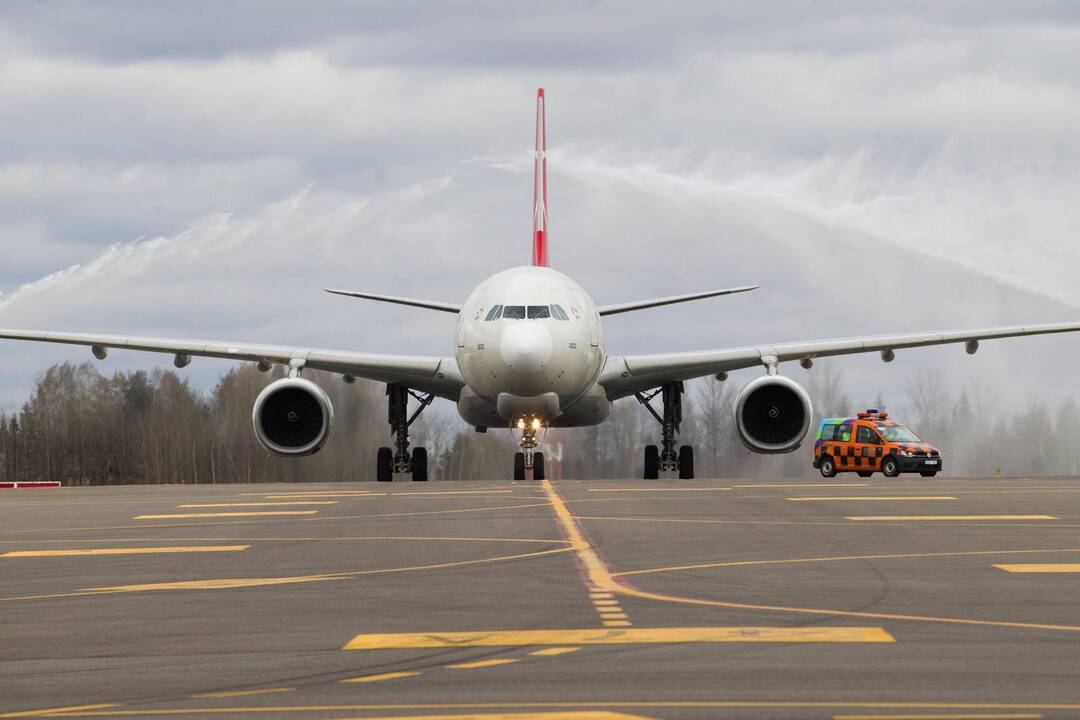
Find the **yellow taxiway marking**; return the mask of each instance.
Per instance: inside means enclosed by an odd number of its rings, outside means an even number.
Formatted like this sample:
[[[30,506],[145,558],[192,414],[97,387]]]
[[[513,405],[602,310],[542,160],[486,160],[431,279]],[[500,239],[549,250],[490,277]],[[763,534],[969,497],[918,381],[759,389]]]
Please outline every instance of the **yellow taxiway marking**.
[[[724,491],[732,490],[732,487],[716,487],[712,488],[598,488],[589,488],[587,492],[691,492]]]
[[[244,690],[234,691],[223,691],[195,694],[190,697],[198,699],[211,698],[221,698],[242,697],[263,694],[293,692],[296,688],[267,688],[263,689]]]
[[[79,713],[89,711],[98,711],[103,709],[121,707],[117,704],[96,704],[94,705],[70,706],[44,709],[20,711],[0,713],[0,718],[19,718],[46,717],[58,713]]]
[[[1080,564],[1076,563],[1066,563],[1052,564],[1049,563],[1045,564],[995,564],[994,567],[1008,572],[1017,573],[1080,573]]]
[[[609,599],[599,598],[594,597],[592,600],[593,604],[598,607],[603,606],[617,606],[619,605],[618,601],[613,598]]]
[[[162,519],[197,518],[232,517],[282,516],[290,516],[313,515],[317,513],[317,510],[305,510],[301,511],[273,511],[239,512],[201,513],[169,514],[139,515],[133,519],[137,520]]]
[[[306,576],[259,578],[236,578],[214,579],[89,588],[63,593],[24,596],[0,597],[0,602],[9,602],[120,593],[171,590],[213,590],[312,582],[342,580],[367,575],[440,569],[540,557],[572,551],[567,547],[524,553],[434,564],[354,571]]]
[[[1080,633],[1080,625],[1066,625],[913,615],[905,614],[772,605],[718,600],[681,596],[643,590],[628,583],[622,578],[616,579],[584,537],[573,515],[550,481],[544,479],[540,485],[545,489],[548,500],[564,533],[586,572],[590,585],[594,588],[639,598],[663,602],[709,607],[753,610],[804,615],[817,615],[962,625],[1057,631]]]
[[[12,551],[0,554],[0,558],[7,557],[48,557],[71,556],[94,556],[117,555],[150,554],[216,552],[231,552],[247,550],[251,545],[231,545],[229,546],[186,546],[164,547],[129,548],[68,549],[64,550],[44,550]]]
[[[765,483],[761,484],[736,484],[731,486],[734,488],[789,488],[812,487],[866,487],[870,483],[788,483],[774,484]]]
[[[581,650],[581,647],[559,647],[557,646],[533,651],[527,654],[534,656],[553,656],[575,652]]]
[[[941,516],[848,516],[846,520],[859,521],[971,521],[994,520],[1058,520],[1058,517],[1047,515],[943,515]]]
[[[909,710],[951,710],[986,711],[1080,710],[1080,703],[978,703],[934,702],[873,702],[817,700],[791,701],[716,700],[626,701],[611,700],[566,702],[550,701],[536,701],[481,703],[403,703],[277,706],[198,708],[171,708],[116,710],[98,710],[66,709],[61,715],[54,710],[0,714],[0,718],[23,717],[45,717],[42,712],[59,717],[116,717],[233,714],[324,713],[350,711],[421,711],[442,710],[458,711],[543,709],[576,708],[579,716],[563,712],[561,720],[649,720],[635,716],[620,715],[613,712],[606,714],[595,714],[604,708],[667,709],[843,709],[876,710],[898,709]],[[500,718],[499,714],[459,715],[453,719],[486,720]],[[396,716],[392,720],[447,720],[446,716],[428,716],[407,718]],[[117,705],[101,705],[84,707],[113,708]],[[590,710],[594,715],[579,715]]]
[[[945,501],[956,500],[957,498],[953,496],[833,496],[829,497],[821,496],[802,496],[800,497],[788,497],[787,500],[798,502],[821,501],[931,501]]]
[[[968,551],[948,552],[908,553],[842,556],[832,556],[808,558],[739,561],[708,563],[664,567],[612,573],[613,577],[713,568],[782,564],[789,564],[890,559],[961,557],[966,556],[1062,553],[1080,553],[1080,548],[1057,549],[1009,550]]]
[[[498,666],[520,662],[519,659],[502,658],[504,659],[492,659],[452,664],[445,666],[450,669],[475,669]]]
[[[484,494],[507,493],[512,493],[514,490],[473,490],[469,491],[429,491],[401,492],[389,493],[393,496],[420,496],[443,495],[467,495]]]
[[[1040,714],[916,714],[906,714],[902,715],[890,714],[886,715],[877,714],[873,715],[852,715],[834,716],[833,720],[1037,720],[1044,717]]]
[[[322,505],[337,504],[338,501],[303,501],[261,502],[221,503],[184,504],[175,506],[178,508],[210,508],[233,507],[256,507],[279,506],[299,506]]]
[[[395,672],[364,676],[342,680],[341,683],[363,683],[378,682],[388,680],[410,677],[421,675],[421,672],[407,671]]]
[[[651,720],[642,716],[604,711],[567,711],[563,712],[535,712],[517,713],[434,715],[414,716],[395,716],[386,720]]]
[[[597,645],[742,642],[838,643],[847,642],[892,643],[895,639],[882,628],[862,627],[688,627],[684,628],[631,628],[615,631],[602,628],[578,629],[405,633],[385,634],[360,634],[343,647],[347,650],[413,649],[459,647],[509,647],[543,645]]]
[[[293,498],[294,499],[319,498],[336,497],[346,497],[350,498],[357,497],[372,497],[385,496],[387,493],[312,493],[310,494],[284,495],[274,494],[260,494],[264,499],[271,500],[277,500]]]

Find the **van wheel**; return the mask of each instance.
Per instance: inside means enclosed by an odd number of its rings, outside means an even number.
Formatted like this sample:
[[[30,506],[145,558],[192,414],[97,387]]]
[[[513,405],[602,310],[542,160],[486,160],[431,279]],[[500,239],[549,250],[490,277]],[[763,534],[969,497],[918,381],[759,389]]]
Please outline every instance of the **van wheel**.
[[[823,477],[828,478],[836,477],[835,476],[837,472],[834,459],[830,456],[823,456],[819,464],[819,469]]]
[[[881,467],[882,473],[887,477],[897,477],[900,473],[900,467],[898,461],[895,457],[890,455],[883,459]]]

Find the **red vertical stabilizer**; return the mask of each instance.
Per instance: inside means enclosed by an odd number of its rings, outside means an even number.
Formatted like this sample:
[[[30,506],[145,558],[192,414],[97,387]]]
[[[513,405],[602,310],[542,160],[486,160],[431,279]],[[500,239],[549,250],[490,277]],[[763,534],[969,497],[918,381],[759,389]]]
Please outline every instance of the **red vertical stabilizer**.
[[[549,267],[548,242],[547,182],[546,161],[546,149],[545,100],[543,88],[538,88],[537,95],[535,153],[534,182],[534,218],[532,266]]]

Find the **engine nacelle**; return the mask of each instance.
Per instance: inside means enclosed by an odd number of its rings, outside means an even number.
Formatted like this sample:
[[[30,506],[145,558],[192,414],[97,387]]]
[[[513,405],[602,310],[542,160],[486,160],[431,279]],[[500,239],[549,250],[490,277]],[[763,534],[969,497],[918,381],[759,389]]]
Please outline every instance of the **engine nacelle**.
[[[760,453],[786,453],[796,450],[808,434],[812,420],[812,406],[810,398],[802,386],[790,379],[779,375],[766,375],[751,381],[737,396],[735,404],[736,425],[740,439],[750,450]]]
[[[280,455],[297,456],[313,454],[323,446],[329,435],[333,420],[333,409],[330,399],[320,387],[311,381],[300,378],[285,378],[276,381],[264,388],[255,401],[252,416],[256,437],[267,450]]]

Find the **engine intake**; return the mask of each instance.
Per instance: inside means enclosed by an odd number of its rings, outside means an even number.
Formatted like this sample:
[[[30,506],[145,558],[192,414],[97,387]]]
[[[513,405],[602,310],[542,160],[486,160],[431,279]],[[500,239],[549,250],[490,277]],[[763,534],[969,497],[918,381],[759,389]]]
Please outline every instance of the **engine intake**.
[[[737,396],[735,404],[736,426],[741,440],[751,451],[768,454],[792,452],[799,447],[809,431],[812,420],[812,406],[810,398],[802,386],[790,379],[776,375],[766,375],[751,381]]]
[[[292,456],[308,455],[318,452],[327,440],[333,421],[333,409],[330,399],[320,387],[311,381],[300,378],[285,378],[276,381],[264,388],[255,401],[252,415],[255,433],[260,443],[268,450],[277,454]]]

